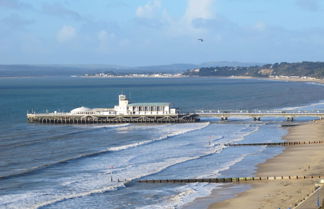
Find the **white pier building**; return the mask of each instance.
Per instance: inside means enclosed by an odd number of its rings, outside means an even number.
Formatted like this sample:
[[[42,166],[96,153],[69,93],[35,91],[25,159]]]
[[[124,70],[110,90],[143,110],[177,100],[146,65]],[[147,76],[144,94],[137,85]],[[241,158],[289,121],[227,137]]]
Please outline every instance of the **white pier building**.
[[[172,104],[168,103],[129,103],[129,101],[126,96],[121,94],[120,96],[119,94],[119,105],[114,106],[114,110],[115,110],[117,115],[170,115],[174,114],[173,115],[177,113],[175,108],[171,108],[170,105]]]
[[[113,108],[95,108],[91,109],[86,107],[82,107],[76,108],[71,111],[70,110],[70,114],[75,115],[75,114],[90,115],[96,114],[97,115],[176,115],[178,111],[174,108],[170,108],[171,104],[169,103],[130,103],[126,96],[126,95],[121,94],[120,96],[119,94],[119,104],[117,105]]]
[[[27,114],[27,118],[29,122],[51,123],[58,124],[78,124],[101,123],[179,123],[196,122],[200,120],[197,115],[188,113],[184,114],[179,113],[176,108],[171,108],[171,103],[130,103],[126,96],[122,94],[119,97],[119,103],[113,108],[94,108],[80,107],[76,108],[69,112],[63,112],[41,113],[35,113]]]

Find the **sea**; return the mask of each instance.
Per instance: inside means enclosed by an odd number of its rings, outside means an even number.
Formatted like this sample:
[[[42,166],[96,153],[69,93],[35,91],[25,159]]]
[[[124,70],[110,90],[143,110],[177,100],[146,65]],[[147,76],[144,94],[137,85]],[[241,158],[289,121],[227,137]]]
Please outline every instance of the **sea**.
[[[249,79],[193,78],[95,78],[60,77],[42,77],[38,78],[0,78],[0,208],[25,209],[33,208],[60,209],[64,208],[72,209],[89,208],[93,209],[112,208],[184,208],[188,209],[199,208],[207,208],[211,203],[234,197],[237,193],[250,189],[249,185],[195,183],[189,184],[140,184],[137,180],[156,179],[210,178],[221,177],[242,177],[255,175],[257,165],[283,152],[283,147],[226,147],[225,143],[281,142],[288,131],[281,126],[287,123],[284,118],[264,118],[260,121],[254,121],[249,118],[232,118],[225,122],[215,118],[204,118],[198,123],[172,124],[138,124],[56,125],[27,123],[26,112],[39,112],[68,111],[80,106],[93,107],[112,107],[117,104],[119,94],[124,93],[132,102],[170,102],[182,112],[247,110],[252,111],[315,111],[324,109],[324,85],[302,82],[292,82]],[[311,121],[316,118],[297,118],[291,123]]]

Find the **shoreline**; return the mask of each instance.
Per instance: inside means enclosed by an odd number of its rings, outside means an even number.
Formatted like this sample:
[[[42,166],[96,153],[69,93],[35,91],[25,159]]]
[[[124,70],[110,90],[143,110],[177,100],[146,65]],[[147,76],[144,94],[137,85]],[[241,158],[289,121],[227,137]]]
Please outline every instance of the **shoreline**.
[[[234,79],[253,79],[262,80],[277,81],[294,82],[298,82],[313,83],[324,84],[324,79],[310,78],[300,78],[282,77],[260,77],[242,76],[231,76],[229,77],[225,77],[223,78]],[[224,77],[219,77],[222,78]]]
[[[311,193],[314,189],[314,185],[318,180],[295,180],[290,181],[284,180],[283,181],[269,182],[251,183],[252,188],[241,193],[235,197],[221,202],[217,202],[210,205],[208,209],[215,209],[220,208],[228,209],[247,208],[251,209],[290,208],[294,207]],[[283,152],[273,158],[269,159],[265,162],[258,165],[257,168],[256,176],[273,176],[298,175],[302,176],[315,175],[320,175],[324,173],[324,167],[322,167],[322,163],[324,160],[324,153],[323,151],[324,145],[307,145],[305,146],[296,146],[286,147]],[[291,142],[301,140],[314,140],[324,138],[324,130],[321,129],[324,125],[324,121],[313,121],[296,126],[286,127],[289,133],[283,138],[287,141]]]

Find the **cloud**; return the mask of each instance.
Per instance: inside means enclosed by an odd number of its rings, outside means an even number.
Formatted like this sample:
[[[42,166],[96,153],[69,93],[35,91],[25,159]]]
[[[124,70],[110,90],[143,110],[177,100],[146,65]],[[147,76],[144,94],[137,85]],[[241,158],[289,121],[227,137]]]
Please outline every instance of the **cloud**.
[[[318,0],[296,0],[296,4],[303,9],[310,11],[318,11],[320,8],[320,1]]]
[[[104,30],[103,30],[99,32],[98,35],[98,40],[101,42],[107,42],[108,40],[108,32]]]
[[[151,18],[155,17],[155,16],[160,8],[161,8],[161,2],[158,0],[152,0],[154,1],[150,1],[146,4],[142,6],[137,7],[136,12],[136,16],[140,18]]]
[[[33,7],[30,4],[22,2],[19,0],[0,0],[0,7],[8,8],[13,9],[29,9]]]
[[[258,31],[265,31],[267,29],[267,25],[263,22],[259,21],[254,25],[254,29],[256,29]]]
[[[75,28],[71,26],[64,25],[58,32],[57,35],[57,41],[61,43],[69,41],[75,38],[77,34]]]
[[[51,15],[60,17],[71,18],[75,20],[79,21],[83,19],[81,15],[77,12],[73,10],[69,9],[58,3],[45,3],[47,4],[43,4],[42,8],[42,12],[48,15]]]
[[[169,23],[171,23],[169,27],[169,34],[176,35],[186,35],[195,36],[203,34],[209,29],[211,25],[213,25],[215,21],[218,22],[212,9],[213,8],[214,0],[188,0],[187,6],[184,14],[181,18],[177,20],[173,20],[173,19],[169,17]]]
[[[99,31],[99,32],[97,36],[99,43],[99,49],[103,51],[104,51],[108,50],[110,38],[113,38],[114,36],[113,34],[109,34],[106,30],[103,30]]]
[[[216,18],[213,12],[213,5],[215,0],[187,0],[187,5],[185,11],[181,17],[175,18],[169,15],[168,11],[164,8],[163,8],[160,0],[151,0],[144,5],[137,7],[136,12],[136,19],[137,23],[141,26],[145,26],[151,28],[158,28],[160,32],[162,31],[172,36],[188,36],[200,34],[205,32],[206,28],[203,27],[209,24],[204,23]]]
[[[210,19],[214,16],[211,10],[214,0],[188,0],[188,5],[185,12],[184,19],[189,23],[196,19]]]
[[[157,29],[162,30],[162,27],[167,25],[170,24],[170,19],[168,14],[167,13],[166,9],[162,8],[161,1],[159,0],[154,0],[146,3],[145,5],[137,7],[136,11],[135,12],[136,16],[135,20],[140,26],[144,26],[153,29]]]

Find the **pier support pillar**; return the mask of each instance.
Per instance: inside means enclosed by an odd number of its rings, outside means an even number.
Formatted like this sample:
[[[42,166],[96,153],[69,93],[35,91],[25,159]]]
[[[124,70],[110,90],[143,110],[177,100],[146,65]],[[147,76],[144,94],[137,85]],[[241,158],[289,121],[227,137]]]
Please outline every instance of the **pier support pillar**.
[[[227,121],[228,119],[228,117],[222,116],[221,117],[222,122],[223,121]]]
[[[260,121],[262,119],[259,117],[253,117],[253,120],[256,121]]]
[[[287,121],[294,121],[294,118],[292,117],[287,117]]]

